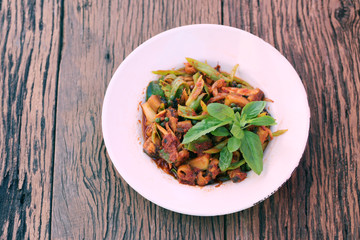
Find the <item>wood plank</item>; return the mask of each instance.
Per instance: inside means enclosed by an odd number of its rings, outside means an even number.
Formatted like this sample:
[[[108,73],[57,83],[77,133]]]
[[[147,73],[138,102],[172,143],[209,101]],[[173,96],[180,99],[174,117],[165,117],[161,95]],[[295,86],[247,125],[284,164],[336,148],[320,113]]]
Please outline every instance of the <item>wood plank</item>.
[[[307,90],[311,111],[311,124],[309,140],[303,159],[291,178],[278,192],[262,203],[248,210],[227,216],[226,221],[226,236],[231,239],[357,239],[360,235],[360,193],[359,182],[360,170],[359,103],[360,81],[360,1],[305,1],[297,0],[287,1],[283,0],[269,1],[234,1],[224,0],[224,23],[246,30],[262,38],[277,48],[293,65],[299,74]]]
[[[53,1],[6,1],[0,1],[0,96],[1,100],[0,131],[0,239],[48,239],[50,235],[52,164],[54,150],[53,141],[55,130],[54,126],[57,84],[57,69],[59,54],[59,35],[60,3]]]
[[[193,23],[219,23],[221,18],[220,1],[167,1],[154,1],[150,0],[136,1],[66,1],[64,13],[64,44],[60,72],[55,151],[54,182],[54,193],[52,219],[52,238],[57,239],[77,238],[86,239],[117,239],[121,238],[130,239],[142,238],[153,239],[184,239],[195,238],[200,234],[206,238],[218,239],[224,236],[223,217],[205,218],[187,216],[170,212],[159,207],[144,199],[130,188],[121,178],[114,168],[106,153],[101,131],[101,107],[106,87],[113,73],[122,60],[139,44],[158,33],[176,26]],[[186,7],[188,11],[181,11]]]

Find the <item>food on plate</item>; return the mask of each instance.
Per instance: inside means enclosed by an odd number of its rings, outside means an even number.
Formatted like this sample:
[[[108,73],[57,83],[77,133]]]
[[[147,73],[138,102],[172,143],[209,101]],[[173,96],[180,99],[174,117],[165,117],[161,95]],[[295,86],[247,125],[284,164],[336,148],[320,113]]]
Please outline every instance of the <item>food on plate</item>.
[[[246,178],[248,171],[252,170],[259,175],[263,169],[263,152],[268,144],[274,137],[283,134],[287,130],[281,130],[273,133],[269,127],[277,123],[265,109],[267,101],[272,101],[264,97],[263,90],[254,87],[235,75],[238,65],[234,67],[230,73],[221,71],[220,66],[212,67],[206,63],[187,57],[183,68],[172,70],[161,70],[152,72],[160,76],[158,80],[150,82],[146,91],[146,102],[141,105],[144,117],[143,121],[145,142],[143,146],[144,152],[152,158],[163,170],[172,175],[181,183],[185,184],[202,186],[214,183],[227,181],[240,182]]]

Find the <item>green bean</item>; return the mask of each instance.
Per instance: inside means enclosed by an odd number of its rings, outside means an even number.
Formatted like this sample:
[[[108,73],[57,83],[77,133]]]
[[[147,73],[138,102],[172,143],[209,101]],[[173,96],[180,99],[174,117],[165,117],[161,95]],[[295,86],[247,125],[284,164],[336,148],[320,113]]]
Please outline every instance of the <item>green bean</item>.
[[[241,161],[233,163],[231,163],[229,167],[228,166],[227,170],[233,170],[238,168],[244,164],[245,164],[245,160],[241,160]]]
[[[232,81],[233,80],[236,73],[237,67],[238,69],[239,64],[236,64],[233,68],[230,75],[230,80]]]
[[[201,93],[205,83],[204,84],[204,79],[203,81],[202,76],[200,76],[196,84],[195,85],[195,86],[191,92],[191,93],[187,101],[186,102],[186,106],[190,106],[191,103],[194,102]]]
[[[187,89],[189,88],[185,81],[184,82],[183,77],[178,77],[172,82],[171,86],[170,99],[173,98],[175,98],[175,96],[177,92],[181,85],[182,86],[183,86],[187,88]]]
[[[222,149],[223,148],[225,147],[229,139],[225,139],[225,140],[221,142],[212,148],[205,151],[203,152],[205,153],[212,154],[219,153]]]
[[[195,111],[192,108],[185,106],[178,105],[178,115],[185,118],[195,120],[201,120],[207,118],[208,116],[207,112],[203,112],[201,115],[197,115]]]
[[[152,71],[152,73],[164,76],[169,74],[173,74],[177,76],[187,75],[186,74],[186,73],[182,71],[174,70],[159,70],[155,71]]]
[[[273,136],[276,137],[281,135],[288,131],[287,129],[283,130],[279,130],[275,132],[272,133]]]
[[[197,99],[190,104],[189,107],[196,111],[200,105],[200,103],[203,98],[206,94],[207,93],[203,93],[197,97]]]
[[[197,70],[203,73],[208,77],[211,79],[217,81],[215,80],[223,79],[227,81],[229,81],[231,80],[227,77],[226,77],[220,73],[215,69],[209,65],[207,64],[191,58],[186,58],[189,63]]]
[[[197,81],[200,76],[200,74],[201,73],[197,72],[193,75],[193,80],[195,85]]]

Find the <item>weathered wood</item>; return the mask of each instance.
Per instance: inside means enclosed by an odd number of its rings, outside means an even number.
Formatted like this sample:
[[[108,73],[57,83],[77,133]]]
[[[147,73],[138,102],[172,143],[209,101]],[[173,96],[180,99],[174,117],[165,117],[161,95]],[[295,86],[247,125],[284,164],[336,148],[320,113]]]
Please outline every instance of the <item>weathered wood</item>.
[[[220,1],[160,1],[66,1],[64,12],[64,44],[60,70],[58,103],[56,124],[56,143],[54,174],[54,192],[52,218],[52,237],[56,239],[78,238],[85,239],[117,239],[121,238],[130,239],[142,238],[151,239],[189,239],[201,236],[212,239],[220,239],[224,234],[223,217],[205,218],[187,216],[170,212],[159,207],[144,199],[136,193],[120,178],[106,154],[101,131],[101,107],[106,87],[113,73],[122,60],[139,44],[158,33],[176,26],[194,23],[220,23],[221,17]]]
[[[0,85],[1,110],[0,119],[0,201],[0,239],[42,239],[50,237],[50,226],[52,166],[52,159],[54,151],[53,141],[55,130],[54,126],[57,83],[57,69],[59,54],[59,34],[60,4],[54,1],[9,1],[0,1]]]
[[[234,26],[251,32],[275,46],[294,66],[301,78],[307,91],[311,110],[311,124],[310,135],[306,151],[300,164],[289,181],[274,195],[262,203],[248,210],[227,216],[226,221],[226,236],[231,239],[358,239],[360,235],[360,190],[359,186],[360,166],[360,137],[359,133],[360,121],[359,113],[360,69],[360,1],[349,1],[231,1],[225,0],[224,5],[224,24]]]

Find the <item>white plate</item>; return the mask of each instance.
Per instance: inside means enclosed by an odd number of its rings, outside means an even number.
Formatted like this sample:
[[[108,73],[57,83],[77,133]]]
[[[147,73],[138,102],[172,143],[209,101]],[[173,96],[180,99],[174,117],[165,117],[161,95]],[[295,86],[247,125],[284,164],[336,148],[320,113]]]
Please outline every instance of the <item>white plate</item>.
[[[118,171],[126,182],[141,195],[156,204],[172,211],[191,215],[210,216],[228,214],[248,208],[265,199],[275,192],[290,176],[299,163],[306,145],[308,134],[310,113],[306,93],[299,77],[289,62],[273,47],[259,38],[247,32],[227,26],[202,24],[185,26],[166,31],[146,41],[132,52],[119,66],[109,84],[103,104],[102,121],[103,134],[108,153]],[[215,66],[218,62],[224,71],[230,71],[235,64],[239,64],[237,75],[264,91],[265,96],[275,101],[267,107],[278,123],[272,130],[288,129],[287,133],[274,139],[269,145],[264,154],[264,169],[260,176],[251,171],[244,181],[236,184],[229,181],[218,187],[213,186],[197,187],[180,184],[172,177],[161,170],[142,150],[143,139],[140,121],[142,114],[138,104],[144,100],[144,93],[148,83],[158,78],[150,71],[162,69],[169,69],[183,66],[186,56],[203,61],[207,60],[210,65]]]

